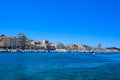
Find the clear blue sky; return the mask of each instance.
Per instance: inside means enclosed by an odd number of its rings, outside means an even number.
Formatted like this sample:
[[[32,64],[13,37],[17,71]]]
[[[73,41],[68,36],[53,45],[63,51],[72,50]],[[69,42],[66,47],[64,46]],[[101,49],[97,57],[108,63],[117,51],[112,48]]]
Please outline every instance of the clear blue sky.
[[[69,43],[82,43],[87,44],[91,46],[96,46],[100,41],[103,47],[105,47],[113,46],[120,47],[120,0],[0,0],[0,34],[3,34],[11,36],[17,36],[18,33],[22,33],[26,35],[29,39],[40,40],[40,41],[46,39],[52,42],[62,42],[66,44]]]

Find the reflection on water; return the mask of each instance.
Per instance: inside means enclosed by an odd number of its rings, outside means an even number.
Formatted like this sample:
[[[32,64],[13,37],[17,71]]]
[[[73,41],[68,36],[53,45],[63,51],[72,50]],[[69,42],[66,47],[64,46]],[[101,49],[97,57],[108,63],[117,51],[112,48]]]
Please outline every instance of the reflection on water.
[[[116,53],[111,53],[107,54],[103,53],[98,53],[94,55],[85,53],[71,54],[73,53],[28,53],[17,53],[13,54],[7,53],[0,53],[0,80],[104,80],[120,80],[120,71],[119,73],[120,67],[120,54]]]

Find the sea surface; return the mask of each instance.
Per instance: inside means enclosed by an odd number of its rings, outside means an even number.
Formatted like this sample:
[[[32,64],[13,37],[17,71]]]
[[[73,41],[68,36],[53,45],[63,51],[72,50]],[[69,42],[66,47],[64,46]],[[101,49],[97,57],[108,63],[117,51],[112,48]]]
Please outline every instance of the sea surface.
[[[98,53],[94,54],[86,53],[0,53],[0,80],[120,80],[120,53]]]

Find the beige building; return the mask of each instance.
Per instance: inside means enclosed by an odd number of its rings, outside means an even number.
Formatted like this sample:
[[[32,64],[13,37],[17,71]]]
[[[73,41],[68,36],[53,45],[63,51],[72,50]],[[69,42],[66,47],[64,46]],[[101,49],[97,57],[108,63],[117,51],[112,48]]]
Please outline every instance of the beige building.
[[[58,42],[56,43],[55,44],[55,48],[58,49],[65,49],[65,48],[64,44],[63,44],[59,42]]]
[[[5,36],[0,36],[0,46],[2,49],[3,45],[3,37]]]
[[[3,36],[1,37],[0,38],[0,47],[3,48],[15,48],[17,45],[17,38],[15,37]]]
[[[33,49],[35,46],[35,41],[33,40],[26,40],[26,48],[29,49]]]
[[[4,46],[3,45],[3,43],[1,39],[0,40],[0,47]]]

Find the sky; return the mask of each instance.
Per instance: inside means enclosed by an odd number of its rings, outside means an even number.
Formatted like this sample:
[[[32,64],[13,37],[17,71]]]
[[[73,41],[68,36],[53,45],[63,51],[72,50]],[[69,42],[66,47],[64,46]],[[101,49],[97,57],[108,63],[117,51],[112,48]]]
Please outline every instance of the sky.
[[[96,47],[98,43],[102,43],[102,47],[111,47],[115,46],[116,47],[120,47],[120,0],[0,0],[0,35],[4,34],[8,36],[16,36],[19,34],[17,33],[22,33],[28,37],[26,38],[37,40],[37,41],[48,40],[51,42],[61,42],[65,44],[72,43],[79,44],[81,43]]]

